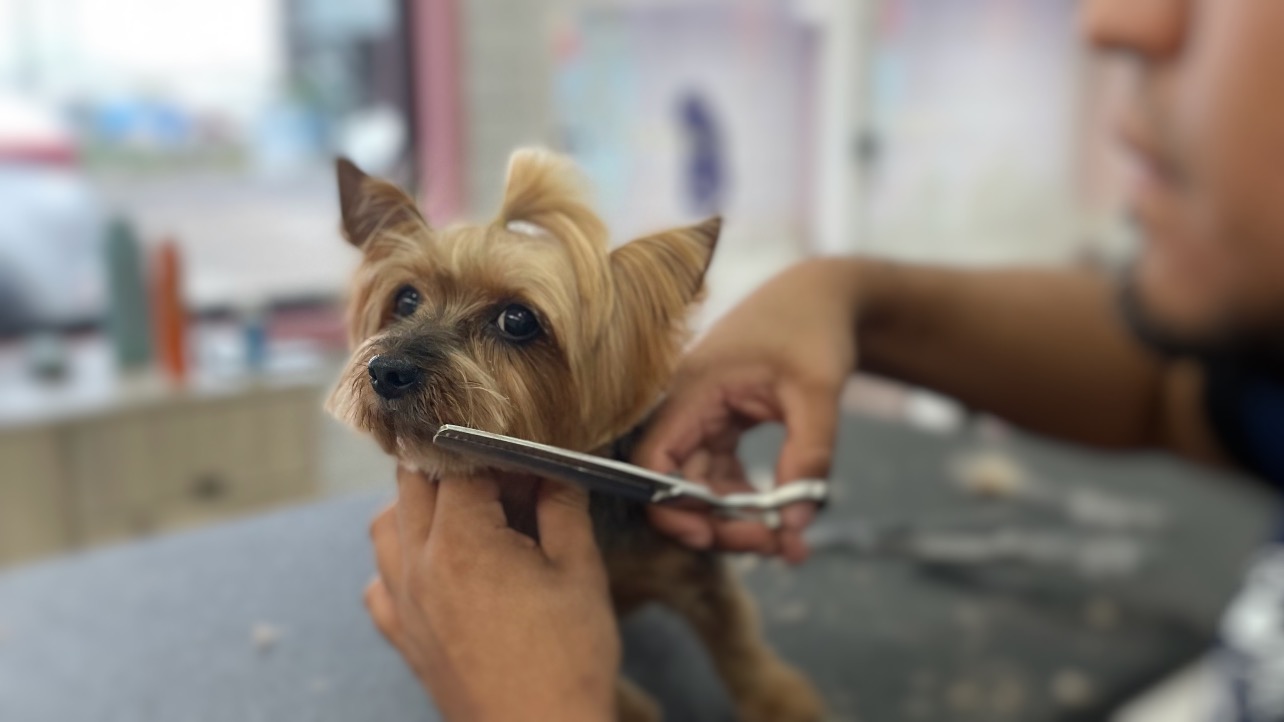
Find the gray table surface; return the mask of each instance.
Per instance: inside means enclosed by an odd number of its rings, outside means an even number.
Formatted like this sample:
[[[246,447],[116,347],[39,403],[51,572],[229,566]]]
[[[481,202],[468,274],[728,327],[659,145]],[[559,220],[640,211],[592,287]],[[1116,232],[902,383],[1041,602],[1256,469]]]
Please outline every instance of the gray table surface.
[[[862,560],[840,552],[823,553],[798,570],[774,563],[737,563],[762,605],[768,634],[782,654],[804,668],[820,687],[838,720],[1099,720],[1108,708],[1192,658],[1211,641],[1217,613],[1234,588],[1242,561],[1273,523],[1274,500],[1247,484],[1156,457],[1094,455],[1020,437],[1004,447],[1042,479],[1059,484],[1097,485],[1162,503],[1176,523],[1154,543],[1155,560],[1127,579],[1090,581],[1060,571],[998,568],[960,574],[894,560]],[[359,596],[373,569],[366,537],[366,522],[387,494],[344,497],[218,526],[36,564],[0,575],[0,718],[3,722],[337,720],[433,720],[431,704],[366,619]],[[978,443],[964,436],[933,436],[869,420],[845,420],[835,478],[844,480],[822,523],[948,512],[971,504],[945,481],[950,459]],[[647,610],[625,623],[626,672],[663,699],[671,720],[730,719],[729,707],[703,656],[681,623],[659,610]],[[769,431],[747,444],[743,454],[752,466],[769,465],[780,437]],[[1053,688],[1068,675],[1080,683],[1072,705]],[[1108,626],[1093,616],[1105,603],[1113,611]]]

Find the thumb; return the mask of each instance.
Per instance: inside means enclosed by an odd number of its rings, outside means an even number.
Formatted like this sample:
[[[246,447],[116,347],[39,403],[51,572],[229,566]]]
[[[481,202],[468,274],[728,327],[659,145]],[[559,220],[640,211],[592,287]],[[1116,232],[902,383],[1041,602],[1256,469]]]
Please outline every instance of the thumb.
[[[508,529],[507,519],[501,502],[499,484],[495,479],[484,475],[472,477],[446,478],[439,481],[429,542],[459,547],[475,547],[488,543],[496,536],[495,532],[502,532]]]
[[[537,503],[537,519],[539,530],[540,545],[549,559],[555,562],[578,563],[586,559],[596,560],[599,556],[589,511],[589,492],[579,487],[546,479],[541,482]]]

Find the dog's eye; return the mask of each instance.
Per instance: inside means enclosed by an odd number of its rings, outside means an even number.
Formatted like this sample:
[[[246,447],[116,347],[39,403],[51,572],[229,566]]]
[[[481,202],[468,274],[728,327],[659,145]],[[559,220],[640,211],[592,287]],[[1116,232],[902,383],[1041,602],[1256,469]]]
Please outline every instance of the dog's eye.
[[[394,314],[399,318],[404,318],[413,314],[419,306],[421,301],[421,297],[418,291],[414,288],[410,286],[405,286],[397,291],[394,302]]]
[[[518,304],[512,304],[503,309],[496,320],[496,325],[501,333],[507,338],[514,341],[528,341],[537,336],[542,330],[538,320],[533,311],[526,307]]]

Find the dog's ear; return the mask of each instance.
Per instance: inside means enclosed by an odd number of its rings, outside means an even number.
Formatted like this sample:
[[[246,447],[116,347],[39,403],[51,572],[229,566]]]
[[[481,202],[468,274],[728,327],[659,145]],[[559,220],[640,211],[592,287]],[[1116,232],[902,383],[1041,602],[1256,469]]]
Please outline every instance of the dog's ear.
[[[340,158],[336,160],[336,170],[344,235],[350,243],[360,249],[366,249],[370,240],[382,230],[390,229],[403,224],[414,223],[427,230],[428,224],[418,210],[413,199],[394,184],[369,176],[348,159]]]
[[[663,327],[682,321],[689,306],[703,297],[705,276],[721,231],[722,219],[716,216],[695,225],[673,229],[638,239],[621,246],[610,254],[611,269],[622,306]]]
[[[615,391],[607,393],[605,402],[611,411],[596,422],[604,431],[606,439],[614,438],[636,425],[669,381],[688,329],[686,319],[689,308],[703,297],[705,276],[721,229],[721,218],[714,217],[696,225],[674,229],[634,240],[609,253],[609,268],[615,295],[611,319],[606,323],[606,358],[611,359],[612,368],[603,370],[602,378],[616,376]]]

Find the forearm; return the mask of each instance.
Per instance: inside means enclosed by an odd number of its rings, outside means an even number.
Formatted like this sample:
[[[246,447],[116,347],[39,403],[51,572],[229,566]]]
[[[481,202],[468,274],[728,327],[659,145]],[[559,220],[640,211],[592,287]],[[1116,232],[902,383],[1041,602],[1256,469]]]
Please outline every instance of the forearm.
[[[852,265],[859,290],[857,332],[862,370],[941,392],[1030,429],[1064,439],[1106,447],[1152,446],[1165,444],[1164,398],[1171,369],[1132,339],[1115,312],[1110,280],[1094,274],[1069,270],[955,270],[863,260]]]

